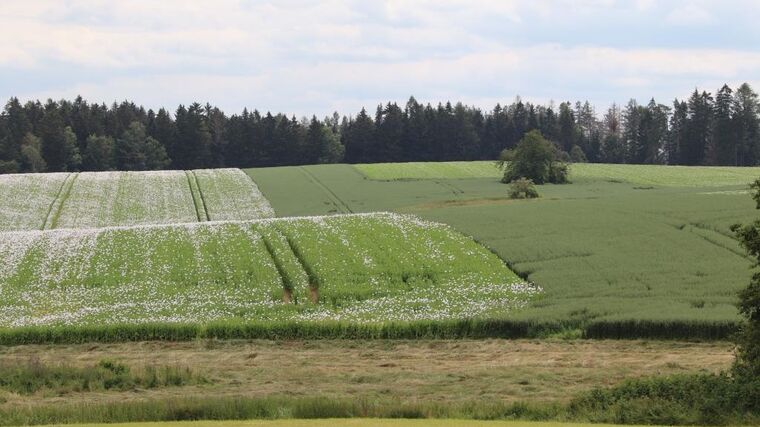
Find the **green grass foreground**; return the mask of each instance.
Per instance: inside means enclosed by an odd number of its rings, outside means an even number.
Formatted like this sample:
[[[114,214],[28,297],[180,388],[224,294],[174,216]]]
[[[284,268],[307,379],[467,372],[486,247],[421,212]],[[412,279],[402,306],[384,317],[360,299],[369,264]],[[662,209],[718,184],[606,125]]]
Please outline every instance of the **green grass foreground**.
[[[581,427],[590,426],[603,427],[614,426],[610,424],[571,423],[549,422],[507,421],[448,420],[383,419],[325,419],[303,420],[260,420],[238,421],[201,421],[179,422],[96,424],[77,424],[78,427],[423,427],[555,427]]]

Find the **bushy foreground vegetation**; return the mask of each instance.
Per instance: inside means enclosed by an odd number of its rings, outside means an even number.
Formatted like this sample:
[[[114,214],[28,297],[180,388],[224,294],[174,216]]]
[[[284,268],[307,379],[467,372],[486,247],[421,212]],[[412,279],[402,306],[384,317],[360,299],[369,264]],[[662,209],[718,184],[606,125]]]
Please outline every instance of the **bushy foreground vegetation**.
[[[754,425],[760,418],[757,408],[757,389],[732,383],[723,376],[702,376],[630,381],[609,390],[600,389],[573,399],[569,404],[553,403],[511,403],[495,400],[475,400],[456,403],[429,401],[402,401],[392,398],[370,399],[332,399],[321,397],[299,397],[277,396],[259,398],[231,397],[191,398],[171,398],[103,404],[93,403],[87,404],[37,405],[33,408],[18,406],[0,407],[0,426],[45,424],[204,420],[360,418],[400,418],[413,419],[436,418],[495,420],[563,421],[626,424],[713,425]]]
[[[121,227],[98,229],[0,233],[0,255],[5,261],[0,269],[1,293],[0,326],[14,328],[29,326],[97,326],[109,334],[107,325],[155,323],[162,324],[200,324],[223,320],[234,322],[276,322],[319,320],[368,322],[464,319],[496,316],[524,306],[539,291],[513,274],[499,258],[468,238],[446,226],[396,214],[371,214],[332,217],[290,218],[252,222],[216,222],[163,226]]]
[[[166,387],[175,387],[207,383],[207,379],[195,373],[188,367],[169,365],[157,366],[147,365],[139,369],[134,369],[122,363],[111,360],[102,360],[92,366],[82,368],[64,365],[45,364],[34,359],[7,364],[0,364],[0,391],[20,395],[42,394],[47,395],[63,395],[69,393],[77,393],[103,391],[128,391]],[[0,404],[5,403],[0,395]]]
[[[65,174],[29,174],[0,176],[0,194],[4,204],[0,211],[0,231],[69,228],[91,228],[113,226],[184,223],[208,220],[249,220],[274,217],[272,209],[255,184],[239,169],[217,169],[213,170],[143,172],[88,172]]]

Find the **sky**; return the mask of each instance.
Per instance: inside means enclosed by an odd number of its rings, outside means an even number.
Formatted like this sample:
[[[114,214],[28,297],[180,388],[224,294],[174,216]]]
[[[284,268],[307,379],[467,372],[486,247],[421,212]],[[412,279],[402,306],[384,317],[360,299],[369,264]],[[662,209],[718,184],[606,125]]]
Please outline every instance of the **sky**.
[[[411,94],[421,102],[461,102],[486,109],[515,100],[516,95],[536,103],[589,100],[601,111],[614,102],[621,104],[634,97],[643,103],[652,98],[669,105],[675,97],[685,98],[697,87],[713,93],[725,83],[734,86],[747,81],[760,91],[760,0],[674,1],[636,0],[428,0],[350,1],[328,0],[233,1],[143,0],[105,1],[79,0],[2,0],[0,7],[0,99],[72,99],[79,95],[92,102],[110,103],[127,99],[154,109],[206,101],[232,114],[246,108],[305,116],[323,116],[335,111],[348,115],[390,101],[405,103]]]

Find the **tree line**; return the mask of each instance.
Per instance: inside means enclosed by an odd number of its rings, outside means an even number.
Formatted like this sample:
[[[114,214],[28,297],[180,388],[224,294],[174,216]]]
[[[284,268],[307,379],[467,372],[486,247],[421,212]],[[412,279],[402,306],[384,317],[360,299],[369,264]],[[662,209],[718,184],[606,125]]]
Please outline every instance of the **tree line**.
[[[357,115],[302,118],[247,110],[229,116],[217,107],[195,103],[170,111],[164,108],[154,111],[127,101],[110,105],[89,103],[83,99],[23,103],[11,97],[0,114],[0,173],[56,171],[74,171],[182,169],[224,167],[258,167],[346,162],[357,163],[418,161],[495,160],[503,149],[512,149],[527,132],[537,130],[575,161],[693,165],[760,165],[760,105],[757,94],[746,82],[734,90],[726,84],[714,94],[697,90],[685,101],[676,99],[670,107],[652,100],[643,106],[632,100],[622,107],[614,104],[600,115],[589,102],[538,105],[518,99],[487,111],[461,104],[421,104],[411,97],[404,106],[393,102],[378,106],[373,115],[363,108]]]

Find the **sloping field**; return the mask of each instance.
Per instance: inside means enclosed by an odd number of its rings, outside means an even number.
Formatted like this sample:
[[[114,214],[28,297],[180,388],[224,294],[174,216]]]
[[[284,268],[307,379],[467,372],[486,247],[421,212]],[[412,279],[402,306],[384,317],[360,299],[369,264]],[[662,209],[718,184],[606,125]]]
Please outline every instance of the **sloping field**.
[[[353,165],[328,165],[248,170],[280,216],[346,212],[392,211],[417,215],[427,220],[446,223],[495,251],[516,270],[544,288],[544,296],[510,317],[539,322],[559,321],[572,325],[612,325],[608,336],[713,336],[711,331],[731,331],[727,325],[740,319],[735,306],[738,291],[748,285],[752,263],[729,230],[731,223],[752,221],[758,215],[746,184],[760,175],[759,168],[716,168],[588,164],[571,166],[589,177],[567,185],[540,185],[541,199],[515,201],[506,198],[507,186],[493,178],[395,180],[387,181],[368,179]],[[490,162],[475,162],[489,167]]]
[[[50,174],[0,175],[0,202],[2,206],[0,210],[0,231],[28,229],[42,229],[45,225],[52,207],[58,197],[64,183],[67,179],[69,174],[63,173],[52,173]]]
[[[570,181],[599,181],[626,182],[636,184],[662,186],[707,187],[747,184],[760,176],[760,167],[714,167],[641,165],[576,163],[570,166]],[[429,179],[499,178],[502,174],[493,161],[474,161],[472,162],[422,162],[362,164],[353,166],[369,179],[390,181],[394,180]]]
[[[490,316],[523,306],[538,291],[515,276],[500,259],[481,246],[444,225],[422,221],[414,217],[391,214],[372,214],[333,217],[293,218],[247,222],[216,222],[159,226],[119,227],[0,233],[0,258],[5,261],[0,269],[0,328],[39,325],[100,325],[149,322],[200,323],[218,320],[262,321],[326,319],[366,322],[396,320],[435,320]]]
[[[0,213],[0,230],[31,230],[69,228],[91,228],[156,224],[186,223],[210,220],[254,220],[274,216],[272,209],[251,179],[238,169],[138,172],[89,172],[66,174],[28,174],[0,176],[0,193],[3,203]]]
[[[197,170],[193,171],[200,194],[209,220],[213,221],[230,220],[248,220],[274,217],[274,212],[268,202],[261,193],[255,183],[243,172],[239,169],[210,169],[208,170]]]
[[[196,221],[197,217],[186,175],[181,171],[160,171],[156,172],[85,172],[77,174],[70,192],[66,194],[56,219],[50,228],[90,228],[123,225],[153,224]]]

